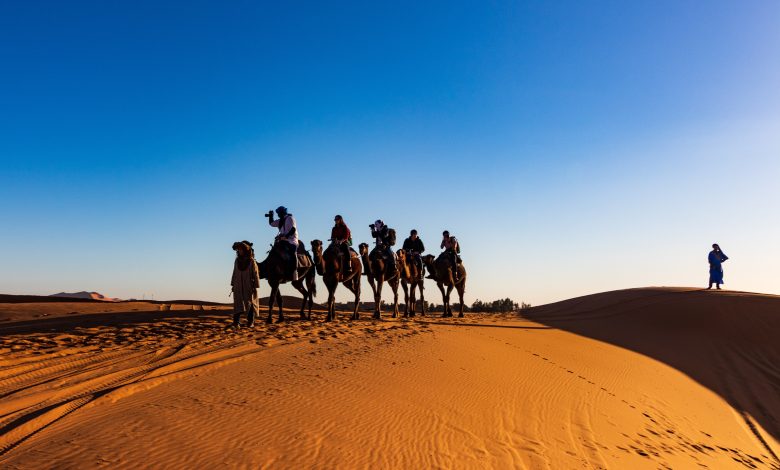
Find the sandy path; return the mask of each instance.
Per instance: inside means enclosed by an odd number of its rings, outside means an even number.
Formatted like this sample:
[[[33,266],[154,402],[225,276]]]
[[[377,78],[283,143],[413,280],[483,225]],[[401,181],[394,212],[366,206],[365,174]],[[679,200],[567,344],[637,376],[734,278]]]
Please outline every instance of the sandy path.
[[[44,358],[49,370],[27,383],[3,383],[3,413],[22,404],[34,408],[41,397],[59,405],[63,417],[33,428],[34,433],[13,443],[0,457],[3,468],[165,467],[313,468],[780,468],[741,417],[720,396],[665,364],[626,349],[529,321],[473,315],[465,321],[379,322],[297,323],[226,335],[216,329],[187,333],[188,345],[182,351],[159,348],[159,364],[144,347],[116,346],[100,354],[83,352],[90,364],[68,372],[57,372],[59,357]],[[56,399],[41,377],[64,388]],[[16,406],[8,407],[8,396],[15,397]]]

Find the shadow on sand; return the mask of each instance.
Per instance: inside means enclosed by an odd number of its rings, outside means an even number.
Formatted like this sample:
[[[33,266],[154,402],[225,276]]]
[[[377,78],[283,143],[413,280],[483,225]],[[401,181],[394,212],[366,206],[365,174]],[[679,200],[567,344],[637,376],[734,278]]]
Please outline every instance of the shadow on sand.
[[[721,396],[741,415],[747,425],[776,461],[780,461],[757,429],[753,420],[776,439],[780,439],[780,314],[780,296],[683,288],[645,288],[602,293],[533,308],[524,312],[524,318],[552,327],[608,343],[643,354],[675,368]]]
[[[11,334],[58,333],[67,333],[82,329],[96,328],[109,326],[117,328],[132,327],[136,326],[140,323],[154,323],[172,320],[188,320],[197,321],[199,317],[227,316],[230,311],[224,310],[220,311],[214,310],[199,311],[187,310],[172,310],[167,311],[149,311],[113,312],[82,314],[72,314],[64,316],[31,320],[18,321],[0,325],[0,335]]]
[[[520,326],[514,325],[492,324],[486,324],[462,322],[431,321],[422,320],[419,322],[431,325],[440,325],[464,327],[474,327],[497,328],[523,329],[528,330],[537,330],[552,329],[552,327],[546,326]]]

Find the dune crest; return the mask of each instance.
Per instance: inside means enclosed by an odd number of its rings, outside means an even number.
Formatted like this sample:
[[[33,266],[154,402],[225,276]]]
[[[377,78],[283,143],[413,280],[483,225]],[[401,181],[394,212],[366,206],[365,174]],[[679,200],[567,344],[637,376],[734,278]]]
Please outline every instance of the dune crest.
[[[70,293],[62,292],[55,294],[50,295],[50,297],[67,298],[87,299],[94,300],[104,301],[109,302],[115,302],[121,299],[108,297],[96,292],[81,291]]]

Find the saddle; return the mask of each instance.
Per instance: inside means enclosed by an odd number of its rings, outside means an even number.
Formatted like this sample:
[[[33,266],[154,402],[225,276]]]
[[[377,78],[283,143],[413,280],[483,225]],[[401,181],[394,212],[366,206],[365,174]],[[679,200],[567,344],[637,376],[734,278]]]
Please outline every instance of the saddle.
[[[311,257],[308,252],[303,253],[305,254],[297,253],[297,268],[308,268],[313,266],[313,261]]]
[[[369,253],[369,258],[376,259],[378,258],[386,261],[389,257],[385,248],[377,246]],[[397,253],[392,253],[396,261],[399,259]]]
[[[296,269],[308,268],[314,265],[312,257],[301,242],[298,246],[296,250],[295,262],[296,264]],[[289,255],[287,251],[274,246],[274,250],[276,250],[276,252],[284,261],[288,263],[292,262]]]
[[[306,249],[303,243],[299,243],[297,247],[296,254],[296,261],[298,269],[311,267],[314,263],[312,258],[310,254]]]
[[[447,266],[450,266],[451,262],[450,254],[447,252],[442,252],[435,260],[435,264],[438,265],[443,264],[441,263],[446,263]],[[462,260],[460,256],[456,254],[456,261],[458,265],[462,265]]]

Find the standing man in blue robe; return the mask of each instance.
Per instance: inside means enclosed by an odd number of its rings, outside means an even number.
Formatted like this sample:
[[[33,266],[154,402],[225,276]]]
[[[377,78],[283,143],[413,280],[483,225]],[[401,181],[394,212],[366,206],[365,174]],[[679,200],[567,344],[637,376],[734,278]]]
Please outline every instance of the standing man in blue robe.
[[[722,263],[729,259],[722,251],[718,244],[713,244],[712,246],[713,250],[708,254],[709,270],[709,285],[708,290],[711,289],[713,284],[716,284],[718,290],[721,289],[720,285],[724,283],[723,278],[723,274]]]

